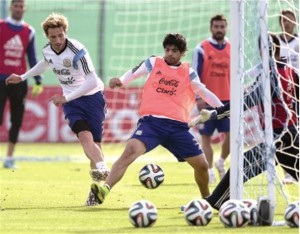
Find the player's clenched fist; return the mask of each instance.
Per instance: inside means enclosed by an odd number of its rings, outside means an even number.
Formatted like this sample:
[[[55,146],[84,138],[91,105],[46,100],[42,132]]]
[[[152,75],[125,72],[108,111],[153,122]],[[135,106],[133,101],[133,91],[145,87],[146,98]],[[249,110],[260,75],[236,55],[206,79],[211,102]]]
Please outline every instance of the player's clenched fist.
[[[21,76],[15,74],[11,74],[5,81],[6,85],[11,84],[17,84],[21,82],[22,82]]]
[[[116,77],[111,79],[110,79],[109,83],[109,87],[111,88],[120,87],[123,85],[120,79]]]

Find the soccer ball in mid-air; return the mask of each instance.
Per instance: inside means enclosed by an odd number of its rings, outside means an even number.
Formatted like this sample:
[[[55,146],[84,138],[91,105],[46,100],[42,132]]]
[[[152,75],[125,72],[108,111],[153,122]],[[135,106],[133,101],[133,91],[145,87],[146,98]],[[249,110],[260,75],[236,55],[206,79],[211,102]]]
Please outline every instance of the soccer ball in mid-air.
[[[244,202],[248,208],[250,212],[250,219],[248,224],[251,225],[257,225],[258,217],[258,204],[256,200],[252,199],[246,199],[242,200],[243,204]]]
[[[206,200],[202,199],[196,199],[191,201],[185,206],[184,207],[183,212],[184,210],[184,216],[186,221],[189,225],[200,226],[206,226],[211,220],[213,216],[213,214],[212,209],[210,205]]]
[[[164,179],[164,173],[161,167],[155,164],[147,164],[140,170],[139,175],[139,179],[143,186],[144,186],[149,189],[154,189],[158,187],[159,185],[163,183]]]
[[[299,201],[295,202],[289,203],[285,211],[284,216],[286,224],[290,227],[299,227]]]
[[[233,199],[226,201],[221,207],[219,211],[219,218],[222,223],[227,227],[242,227],[247,225],[250,219],[250,213],[249,209],[246,204],[239,200]]]
[[[132,204],[132,205],[129,209],[129,219],[130,221],[134,227],[149,227],[153,225],[156,222],[158,213],[156,207],[150,201],[144,200],[140,200]]]

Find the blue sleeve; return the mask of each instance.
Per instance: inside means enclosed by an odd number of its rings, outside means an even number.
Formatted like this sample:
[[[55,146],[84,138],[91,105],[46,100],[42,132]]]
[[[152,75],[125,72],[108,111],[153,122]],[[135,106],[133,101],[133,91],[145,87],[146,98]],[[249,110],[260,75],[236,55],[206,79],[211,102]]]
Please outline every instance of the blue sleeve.
[[[196,72],[194,71],[190,73],[190,81],[194,80],[197,76],[198,77]]]
[[[28,60],[30,68],[34,67],[37,63],[38,62],[36,52],[35,39],[34,35],[29,43],[27,48],[27,52]],[[34,78],[36,82],[36,84],[41,84],[42,77],[40,76],[35,76]]]
[[[86,53],[86,50],[84,49],[82,49],[77,52],[76,53],[73,59],[73,68],[77,70],[78,69],[79,69],[77,62],[83,58]],[[88,72],[86,74],[90,72],[87,66]],[[80,62],[84,63],[84,58],[83,61]]]
[[[197,70],[196,70],[201,81],[201,79],[202,71],[204,59],[203,58],[203,54],[201,53],[199,53],[198,59],[198,63]]]
[[[204,53],[202,48],[200,46],[200,45],[196,47],[193,54],[192,67],[197,73],[201,81],[201,77],[203,68],[203,64],[204,60],[203,57],[203,53]]]
[[[150,58],[149,58],[145,60],[145,63],[148,73],[151,73],[153,68],[152,64],[151,63]]]

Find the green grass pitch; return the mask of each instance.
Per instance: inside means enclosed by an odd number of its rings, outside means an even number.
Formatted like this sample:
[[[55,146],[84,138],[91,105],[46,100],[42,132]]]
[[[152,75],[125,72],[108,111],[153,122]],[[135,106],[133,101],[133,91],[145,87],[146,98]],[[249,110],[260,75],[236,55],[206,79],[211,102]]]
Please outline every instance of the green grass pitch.
[[[49,234],[60,233],[92,234],[121,233],[211,233],[255,233],[298,233],[300,229],[285,226],[275,227],[247,227],[235,229],[224,227],[219,220],[217,211],[214,210],[214,217],[208,226],[202,227],[188,226],[184,219],[183,214],[180,210],[180,206],[195,198],[201,198],[194,182],[192,169],[185,163],[177,163],[173,157],[165,151],[159,148],[146,155],[129,167],[123,179],[114,187],[103,205],[96,207],[84,207],[91,181],[88,174],[89,165],[79,144],[19,144],[16,153],[17,163],[20,169],[14,170],[0,169],[1,175],[0,187],[1,191],[0,196],[1,206],[0,233],[18,233],[22,234],[37,233]],[[131,204],[140,199],[146,199],[155,204],[158,210],[158,219],[154,226],[149,228],[134,228],[128,220],[128,210]],[[146,189],[138,182],[138,171],[148,162],[153,162],[159,164],[165,172],[165,181],[161,186],[153,190]],[[104,149],[109,167],[122,150],[123,146],[116,146],[107,145]],[[5,144],[0,144],[0,152],[2,159],[5,151]],[[284,215],[276,213],[275,220],[282,220]],[[298,192],[298,186],[290,187],[294,192]]]

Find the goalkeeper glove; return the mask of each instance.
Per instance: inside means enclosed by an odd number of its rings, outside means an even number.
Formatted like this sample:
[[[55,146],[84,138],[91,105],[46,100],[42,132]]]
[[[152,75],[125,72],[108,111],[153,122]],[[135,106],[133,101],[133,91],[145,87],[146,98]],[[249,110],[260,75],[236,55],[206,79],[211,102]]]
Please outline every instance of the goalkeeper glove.
[[[34,84],[32,88],[32,92],[31,92],[33,97],[35,97],[42,93],[43,92],[43,88],[42,84]]]
[[[212,119],[216,119],[217,118],[217,114],[216,110],[211,110],[203,109],[200,111],[200,115],[191,120],[188,124],[189,127],[193,127],[197,125],[198,124],[203,123],[207,121]]]

